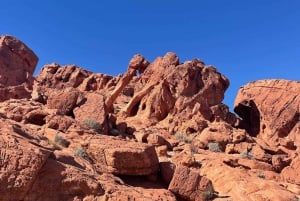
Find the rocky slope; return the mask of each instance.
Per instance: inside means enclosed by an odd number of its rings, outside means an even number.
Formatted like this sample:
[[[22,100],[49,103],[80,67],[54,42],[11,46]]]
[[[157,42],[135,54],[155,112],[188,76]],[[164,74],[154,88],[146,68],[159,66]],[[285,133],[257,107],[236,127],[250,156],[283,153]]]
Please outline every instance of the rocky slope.
[[[74,65],[61,66],[56,63],[45,65],[36,77],[32,76],[38,60],[36,55],[22,42],[11,36],[1,36],[0,41],[0,168],[0,201],[11,201],[22,200],[26,201],[95,200],[204,200],[263,201],[268,200],[283,201],[297,201],[300,196],[300,175],[297,171],[300,167],[299,147],[300,121],[300,82],[283,80],[265,80],[253,82],[241,87],[235,102],[235,111],[239,116],[229,112],[228,107],[222,103],[225,92],[229,85],[229,80],[212,66],[206,66],[203,61],[196,59],[182,63],[174,53],[168,53],[151,63],[140,55],[135,55],[130,61],[126,73],[116,76],[93,73]]]

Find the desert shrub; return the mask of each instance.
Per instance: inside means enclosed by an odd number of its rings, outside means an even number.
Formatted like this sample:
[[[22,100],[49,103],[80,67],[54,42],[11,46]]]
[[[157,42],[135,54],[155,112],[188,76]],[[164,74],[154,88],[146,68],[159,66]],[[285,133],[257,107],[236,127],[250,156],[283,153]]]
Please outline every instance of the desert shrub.
[[[262,178],[260,179],[265,179],[265,174],[261,172],[260,171],[257,175],[257,177]]]
[[[205,191],[202,192],[202,199],[206,201],[210,201],[211,200],[215,197],[216,193],[212,185],[213,184],[210,184]]]
[[[191,151],[193,154],[197,154],[198,152],[198,148],[193,144],[191,144]]]
[[[90,159],[88,155],[85,150],[81,147],[79,147],[75,149],[74,153],[75,155],[80,157],[88,161],[90,161]]]
[[[240,153],[240,157],[246,159],[252,159],[253,157],[253,155],[250,151],[246,150]]]
[[[92,118],[88,118],[84,120],[84,124],[89,128],[94,130],[94,131],[98,133],[102,133],[103,131],[102,125],[94,119]]]
[[[219,143],[215,142],[211,142],[209,143],[208,144],[208,149],[213,152],[222,152],[221,148],[220,147]]]
[[[68,147],[69,146],[69,142],[66,140],[61,136],[57,134],[54,139],[54,142],[59,145],[63,147]]]
[[[190,143],[193,141],[187,136],[180,133],[176,133],[175,136],[176,139],[189,144]]]

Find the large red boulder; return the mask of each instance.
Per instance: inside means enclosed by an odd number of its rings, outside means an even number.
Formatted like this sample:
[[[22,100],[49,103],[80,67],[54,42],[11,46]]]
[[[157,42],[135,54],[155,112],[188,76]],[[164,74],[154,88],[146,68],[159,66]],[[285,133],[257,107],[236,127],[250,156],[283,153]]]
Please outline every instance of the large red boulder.
[[[77,107],[73,110],[74,116],[76,120],[83,123],[88,123],[85,121],[93,121],[97,122],[97,124],[101,125],[103,133],[107,133],[108,132],[108,128],[107,121],[108,115],[105,103],[105,100],[103,95],[95,93],[86,93],[83,98],[78,107]]]
[[[6,35],[2,35],[4,36],[0,36],[0,101],[4,101],[9,99],[13,99],[30,98],[33,82],[33,74],[38,61],[38,58],[31,49],[30,49],[22,42],[16,38]]]
[[[159,166],[158,159],[155,150],[154,146],[150,146],[146,144],[118,139],[114,137],[107,136],[103,136],[99,135],[94,137],[89,142],[87,146],[87,152],[91,159],[95,164],[98,168],[105,172],[108,172],[119,175],[146,175],[157,174]]]
[[[235,101],[235,111],[242,119],[242,126],[247,130],[250,135],[264,139],[269,144],[286,146],[290,149],[295,149],[295,145],[300,146],[299,138],[296,134],[300,129],[299,125],[300,115],[300,82],[284,80],[277,80],[263,80],[252,82],[240,88]]]
[[[50,109],[56,109],[57,111],[57,113],[64,115],[72,115],[73,111],[74,107],[75,108],[80,92],[71,88],[70,88],[66,90],[52,90],[52,93],[49,93],[49,95],[47,101],[47,107]]]
[[[0,37],[0,86],[14,86],[22,84],[30,80],[31,79],[38,61],[38,58],[31,49],[29,49],[26,45],[16,38],[11,36],[5,35]]]
[[[197,171],[192,170],[185,166],[177,166],[175,170],[173,178],[170,184],[168,189],[176,195],[186,200],[191,201],[205,201],[210,199],[214,197],[214,190],[211,181],[205,177],[201,176],[200,175]]]

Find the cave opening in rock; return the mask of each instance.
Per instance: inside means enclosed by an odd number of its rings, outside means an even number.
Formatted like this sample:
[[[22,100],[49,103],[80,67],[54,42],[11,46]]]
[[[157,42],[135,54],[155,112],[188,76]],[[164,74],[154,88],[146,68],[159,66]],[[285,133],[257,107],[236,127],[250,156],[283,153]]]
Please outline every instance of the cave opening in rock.
[[[260,132],[260,121],[261,116],[259,111],[254,101],[252,100],[245,100],[240,103],[234,108],[234,112],[238,114],[242,119],[241,126],[241,128],[245,129],[251,136],[256,137]]]

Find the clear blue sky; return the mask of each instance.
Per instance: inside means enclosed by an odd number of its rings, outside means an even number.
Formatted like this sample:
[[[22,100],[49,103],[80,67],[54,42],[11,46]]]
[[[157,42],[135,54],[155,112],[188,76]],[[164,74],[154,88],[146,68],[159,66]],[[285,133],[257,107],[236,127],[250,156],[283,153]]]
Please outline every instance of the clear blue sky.
[[[222,73],[230,79],[231,84],[224,101],[231,108],[237,91],[241,85],[254,80],[270,78],[280,78],[296,80],[300,80],[300,0],[187,0],[183,1],[175,0],[121,0],[117,1],[109,0],[88,0],[84,1],[74,0],[50,0],[46,1],[30,0],[10,0],[1,2],[0,11],[1,22],[0,27],[0,33],[13,35],[25,42],[40,58],[36,73],[45,64],[55,62],[62,64],[75,64],[95,72],[101,72],[115,75],[126,71],[127,65],[132,55],[139,53],[145,56],[148,60],[153,61],[155,57],[164,55],[168,51],[176,52],[182,61],[200,57],[206,64],[214,65]]]

